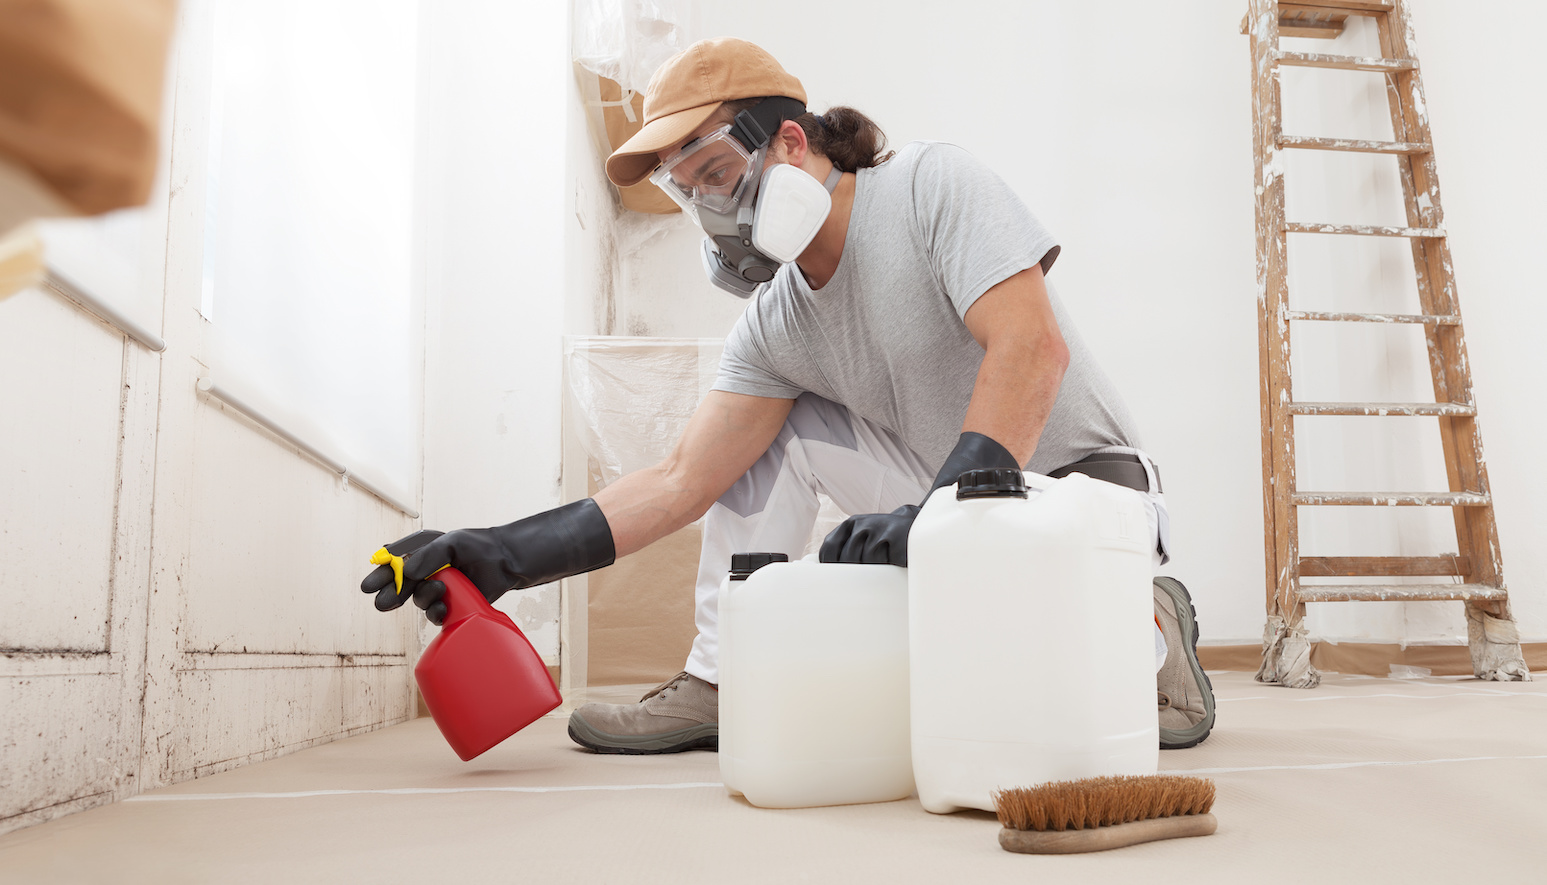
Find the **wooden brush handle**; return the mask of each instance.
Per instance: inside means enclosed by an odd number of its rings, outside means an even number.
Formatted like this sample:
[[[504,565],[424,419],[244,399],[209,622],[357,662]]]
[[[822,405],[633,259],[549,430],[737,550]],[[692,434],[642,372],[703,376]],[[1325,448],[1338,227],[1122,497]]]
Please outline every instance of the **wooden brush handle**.
[[[999,844],[1007,851],[1034,854],[1068,854],[1108,850],[1145,842],[1174,838],[1210,835],[1217,829],[1217,821],[1211,813],[1151,819],[1081,830],[1045,831],[1002,829],[999,835]]]

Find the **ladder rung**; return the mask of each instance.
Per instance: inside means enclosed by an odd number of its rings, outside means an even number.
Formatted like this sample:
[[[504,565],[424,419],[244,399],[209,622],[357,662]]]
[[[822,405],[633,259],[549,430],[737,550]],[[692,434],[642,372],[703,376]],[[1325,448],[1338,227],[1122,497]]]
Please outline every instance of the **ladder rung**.
[[[1339,225],[1320,223],[1286,222],[1283,229],[1289,233],[1308,233],[1423,238],[1442,238],[1446,236],[1443,229],[1360,225]]]
[[[1324,39],[1333,39],[1342,34],[1345,29],[1348,13],[1341,10],[1280,3],[1278,7],[1279,15],[1279,36]]]
[[[1295,0],[1294,3],[1279,3],[1279,32],[1281,37],[1304,37],[1333,38],[1342,33],[1346,19],[1350,14],[1372,16],[1383,14],[1393,9],[1393,0]],[[1249,34],[1250,12],[1248,11],[1240,23],[1239,30],[1241,34]]]
[[[1279,4],[1280,10],[1289,9],[1313,8],[1318,10],[1354,14],[1370,14],[1390,11],[1393,7],[1393,0],[1292,0],[1292,2]]]
[[[1340,16],[1334,19],[1324,20],[1280,17],[1279,25],[1279,37],[1285,37],[1320,39],[1336,39],[1344,32],[1346,16]]]
[[[1372,57],[1363,57],[1310,53],[1279,51],[1276,56],[1280,64],[1296,66],[1389,73],[1414,70],[1418,67],[1414,59],[1396,59]]]
[[[1373,601],[1492,600],[1507,600],[1507,590],[1503,587],[1485,584],[1425,584],[1391,585],[1364,584],[1360,585],[1301,585],[1296,590],[1297,599],[1302,602]]]
[[[1300,557],[1299,562],[1299,574],[1303,577],[1356,577],[1437,576],[1464,576],[1471,571],[1471,558],[1457,553],[1439,556],[1365,557],[1348,556],[1328,557]]]
[[[1281,136],[1278,141],[1281,148],[1410,155],[1431,153],[1432,147],[1426,143],[1339,139],[1297,136]]]
[[[1286,404],[1289,414],[1311,416],[1423,416],[1446,417],[1472,417],[1476,415],[1475,406],[1459,403],[1420,403],[1297,402]]]
[[[1296,492],[1291,495],[1291,504],[1309,506],[1337,505],[1342,506],[1484,506],[1490,503],[1490,495],[1474,492],[1384,492],[1363,491],[1359,492]]]
[[[1417,315],[1298,311],[1288,311],[1285,315],[1287,320],[1384,323],[1405,323],[1435,325],[1459,325],[1460,317],[1452,315]]]

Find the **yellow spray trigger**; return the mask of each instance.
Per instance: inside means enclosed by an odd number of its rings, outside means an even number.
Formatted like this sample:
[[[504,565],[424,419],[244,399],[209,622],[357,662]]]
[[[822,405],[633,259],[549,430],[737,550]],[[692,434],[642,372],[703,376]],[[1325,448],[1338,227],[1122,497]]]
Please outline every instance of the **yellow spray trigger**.
[[[394,574],[396,593],[400,595],[403,587],[403,576],[404,558],[390,553],[385,546],[371,555],[370,563],[377,565],[390,565]]]
[[[372,554],[370,562],[375,565],[391,565],[394,575],[397,596],[401,594],[403,586],[404,557],[392,554],[385,546]],[[436,570],[432,575],[451,567],[449,563]]]

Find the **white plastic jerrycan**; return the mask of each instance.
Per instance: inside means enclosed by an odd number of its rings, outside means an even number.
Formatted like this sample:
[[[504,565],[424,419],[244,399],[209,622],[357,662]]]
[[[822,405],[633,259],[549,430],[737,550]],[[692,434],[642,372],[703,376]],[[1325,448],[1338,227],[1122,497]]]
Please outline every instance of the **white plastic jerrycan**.
[[[786,562],[783,554],[737,554],[719,598],[719,760],[722,779],[729,791],[760,807],[785,808],[892,801],[910,796],[914,790],[909,742],[908,581],[906,569],[888,565],[824,564],[812,561]]]
[[[1092,776],[1156,773],[1158,761],[1150,540],[1143,500],[1131,490],[1077,473],[1058,480],[1014,470],[972,470],[930,496],[909,533],[909,568],[912,750],[919,798],[926,811],[944,813],[966,808],[993,810],[993,791]]]

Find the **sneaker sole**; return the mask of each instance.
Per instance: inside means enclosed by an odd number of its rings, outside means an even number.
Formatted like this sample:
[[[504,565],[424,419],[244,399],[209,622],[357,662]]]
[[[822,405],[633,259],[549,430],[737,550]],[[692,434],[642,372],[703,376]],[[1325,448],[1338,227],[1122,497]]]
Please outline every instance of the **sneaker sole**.
[[[1185,649],[1188,664],[1196,679],[1209,690],[1204,695],[1205,716],[1195,726],[1184,730],[1160,729],[1160,749],[1183,749],[1195,746],[1207,737],[1215,720],[1215,702],[1211,682],[1197,660],[1196,650],[1199,633],[1195,611],[1189,593],[1180,581],[1169,577],[1156,577],[1153,584],[1170,596],[1184,637],[1190,636],[1190,647]]]
[[[571,715],[567,734],[578,744],[600,754],[649,755],[675,753],[698,749],[718,751],[718,723],[707,723],[675,731],[651,735],[615,735],[595,729],[579,717]]]

